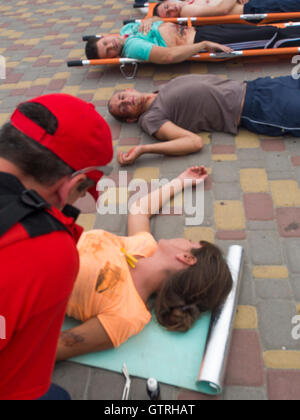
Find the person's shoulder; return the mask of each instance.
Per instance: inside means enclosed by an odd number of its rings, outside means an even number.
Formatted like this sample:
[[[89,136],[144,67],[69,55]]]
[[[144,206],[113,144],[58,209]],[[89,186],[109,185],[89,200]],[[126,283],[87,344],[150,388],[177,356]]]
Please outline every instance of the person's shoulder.
[[[9,279],[11,288],[14,285],[22,290],[28,288],[33,288],[37,289],[43,285],[50,290],[57,288],[56,293],[61,289],[69,291],[75,281],[79,268],[79,255],[76,247],[76,243],[68,232],[60,231],[33,238],[29,238],[14,243],[7,247],[0,249],[0,257],[3,262],[1,269],[5,279]]]

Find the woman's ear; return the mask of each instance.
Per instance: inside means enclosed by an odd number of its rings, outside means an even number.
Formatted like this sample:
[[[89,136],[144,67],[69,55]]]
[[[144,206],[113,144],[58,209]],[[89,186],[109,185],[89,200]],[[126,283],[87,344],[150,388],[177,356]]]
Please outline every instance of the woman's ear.
[[[180,254],[176,255],[176,260],[187,266],[191,267],[197,264],[197,259],[194,255],[187,253],[182,253],[184,254]]]

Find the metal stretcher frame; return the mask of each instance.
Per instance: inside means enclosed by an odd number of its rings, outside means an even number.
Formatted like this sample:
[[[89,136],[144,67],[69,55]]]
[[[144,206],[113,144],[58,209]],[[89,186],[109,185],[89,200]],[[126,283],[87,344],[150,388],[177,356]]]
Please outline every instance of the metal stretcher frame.
[[[240,23],[245,24],[253,24],[257,23],[262,24],[281,21],[295,20],[300,19],[300,12],[292,12],[290,13],[276,13],[254,14],[231,15],[221,16],[204,17],[176,18],[166,18],[161,20],[166,22],[177,23],[187,22],[189,19],[195,25],[205,25],[228,24]],[[135,3],[133,7],[141,9],[146,8],[148,9],[148,13],[144,19],[153,17],[154,9],[158,3]]]
[[[236,51],[229,53],[210,53],[208,52],[200,53],[191,57],[191,58],[186,61],[199,62],[221,62],[237,58],[256,57],[279,56],[293,56],[300,53],[300,46],[298,47],[279,48],[246,50],[240,51]],[[67,62],[68,67],[99,66],[97,65],[119,65],[122,75],[129,80],[135,78],[137,73],[139,63],[148,63],[139,59],[118,57],[113,59],[77,60]],[[300,26],[300,23],[291,22],[289,23],[281,23],[270,25],[271,26],[283,27],[292,26]],[[95,37],[100,39],[103,35],[92,35],[88,36],[84,36],[82,41],[87,41],[91,38]],[[131,68],[128,72],[129,65]]]

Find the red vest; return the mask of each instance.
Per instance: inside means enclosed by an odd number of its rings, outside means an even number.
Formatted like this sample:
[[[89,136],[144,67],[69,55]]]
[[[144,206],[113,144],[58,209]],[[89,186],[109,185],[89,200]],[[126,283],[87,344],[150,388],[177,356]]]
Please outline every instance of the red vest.
[[[0,264],[1,268],[0,283],[0,316],[6,320],[6,338],[0,340],[0,400],[14,399],[36,399],[42,396],[48,391],[55,360],[56,348],[68,301],[79,270],[79,259],[76,244],[83,230],[75,224],[74,219],[47,205],[35,195],[25,193],[25,205],[23,200],[18,205],[20,196],[24,193],[24,188],[17,179],[9,175],[0,173]],[[30,211],[30,204],[35,206],[34,211]],[[6,220],[8,229],[4,234]],[[23,218],[24,212],[30,213]],[[35,203],[29,203],[32,197]],[[16,223],[11,226],[15,219]]]

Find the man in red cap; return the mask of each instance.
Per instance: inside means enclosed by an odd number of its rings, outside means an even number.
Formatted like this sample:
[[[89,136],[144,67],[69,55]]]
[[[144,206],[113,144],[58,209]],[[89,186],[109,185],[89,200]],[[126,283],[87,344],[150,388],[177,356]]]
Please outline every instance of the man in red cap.
[[[106,165],[112,160],[113,154],[111,133],[107,124],[92,105],[68,95],[57,94],[40,97],[19,105],[8,123],[3,126],[0,132],[0,253],[1,269],[0,292],[0,317],[5,320],[5,335],[0,337],[0,400],[66,399],[64,391],[51,385],[51,376],[55,361],[56,348],[66,308],[79,268],[79,259],[76,244],[83,230],[74,222],[79,213],[71,204],[88,191],[97,199],[96,184],[107,169],[99,166]]]

